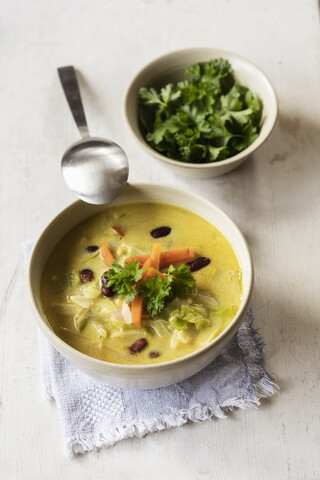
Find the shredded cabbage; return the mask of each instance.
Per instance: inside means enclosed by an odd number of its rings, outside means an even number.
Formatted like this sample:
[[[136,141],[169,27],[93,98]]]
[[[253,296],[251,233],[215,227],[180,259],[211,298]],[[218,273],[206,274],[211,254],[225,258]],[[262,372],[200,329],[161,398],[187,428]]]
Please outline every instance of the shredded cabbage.
[[[189,326],[193,325],[199,330],[208,327],[210,324],[208,317],[207,311],[204,307],[193,305],[194,306],[181,305],[180,309],[174,310],[169,317],[169,321],[171,325],[175,328],[179,330],[183,330],[188,328]]]
[[[195,332],[193,328],[189,328],[185,330],[181,330],[175,329],[172,335],[171,340],[171,348],[175,349],[179,346],[179,342],[180,343],[186,344],[191,343],[194,338],[195,334]]]
[[[159,337],[168,336],[172,335],[172,327],[168,322],[168,321],[161,319],[155,319],[157,320],[152,320],[150,324],[151,327]]]
[[[96,300],[94,307],[95,309],[95,313],[103,318],[117,312],[121,312],[121,309],[116,304],[113,300],[112,298],[106,297],[101,297]]]
[[[182,298],[177,297],[172,301],[162,310],[160,314],[162,316],[155,316],[154,319],[162,319],[168,321],[170,316],[174,310],[179,309],[180,309],[181,305],[191,305],[193,302],[193,298],[194,297],[191,296]]]
[[[84,330],[82,329],[86,326],[88,318],[87,315],[88,311],[86,308],[79,313],[74,316],[74,322],[75,328],[79,331]]]
[[[92,305],[93,301],[94,300],[101,296],[101,291],[97,284],[98,283],[94,283],[90,282],[90,283],[83,285],[82,287],[77,289],[76,294],[77,295],[71,295],[67,298],[76,304],[83,308],[88,308]]]
[[[131,311],[127,303],[125,302],[123,302],[122,311],[123,318],[126,324],[131,324],[132,322],[132,316]]]
[[[72,302],[81,307],[86,309],[90,307],[92,305],[93,301],[93,299],[85,296],[83,295],[70,295],[72,296],[68,297]]]
[[[98,298],[101,294],[101,290],[99,288],[97,284],[91,282],[82,287],[82,291],[85,297],[89,298],[94,299]]]
[[[90,322],[90,326],[91,325],[95,328],[97,332],[99,337],[105,339],[107,336],[107,330],[102,326],[100,322],[95,320],[91,320]]]

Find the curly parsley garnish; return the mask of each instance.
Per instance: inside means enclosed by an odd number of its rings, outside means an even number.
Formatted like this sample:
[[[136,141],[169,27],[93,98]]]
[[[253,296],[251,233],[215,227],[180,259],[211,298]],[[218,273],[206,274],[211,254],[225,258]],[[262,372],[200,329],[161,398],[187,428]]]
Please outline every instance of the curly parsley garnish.
[[[150,278],[145,282],[140,285],[139,291],[139,295],[144,298],[144,308],[149,314],[152,317],[161,312],[168,303],[178,296],[181,297],[191,294],[195,288],[195,280],[192,275],[188,266],[183,264],[176,268],[171,265],[168,270],[168,274],[165,278],[161,278],[160,275]]]
[[[196,282],[190,271],[190,267],[182,263],[178,268],[174,268],[171,264],[168,270],[168,278],[171,283],[171,295],[174,297],[182,297],[193,293],[195,288]]]
[[[165,306],[177,296],[182,297],[191,294],[195,288],[195,280],[192,275],[188,266],[183,264],[176,268],[170,265],[167,275],[163,278],[158,274],[154,276],[139,285],[139,294],[144,300],[144,308],[149,314],[152,317],[162,311]],[[142,277],[143,273],[143,269],[139,267],[139,262],[135,261],[131,263],[127,263],[123,266],[112,260],[112,266],[106,274],[108,281],[107,286],[112,288],[113,291],[117,293],[120,298],[124,299],[126,303],[132,302],[137,294],[137,289],[136,285]]]
[[[170,158],[185,162],[208,163],[228,158],[240,152],[250,145],[257,137],[260,131],[260,126],[262,111],[262,103],[248,88],[238,84],[230,64],[227,60],[219,58],[211,61],[191,65],[184,72],[189,79],[173,84],[168,84],[158,92],[153,88],[140,88],[139,93],[139,99],[140,105],[149,111],[140,110],[140,119],[146,140],[151,147]]]
[[[139,291],[139,295],[143,297],[144,301],[143,305],[145,310],[148,312],[151,317],[155,316],[158,313],[163,310],[166,304],[166,299],[169,298],[171,291],[171,280],[167,277],[163,279],[159,274],[154,277],[149,279],[145,282],[140,285]]]
[[[118,296],[122,299],[124,299],[126,303],[132,302],[136,295],[136,291],[134,287],[136,282],[138,282],[142,277],[143,273],[143,269],[139,267],[139,262],[135,261],[131,263],[127,263],[123,266],[119,264],[113,259],[111,268],[110,268],[106,275],[108,280],[107,286],[112,288],[113,291],[117,292]]]

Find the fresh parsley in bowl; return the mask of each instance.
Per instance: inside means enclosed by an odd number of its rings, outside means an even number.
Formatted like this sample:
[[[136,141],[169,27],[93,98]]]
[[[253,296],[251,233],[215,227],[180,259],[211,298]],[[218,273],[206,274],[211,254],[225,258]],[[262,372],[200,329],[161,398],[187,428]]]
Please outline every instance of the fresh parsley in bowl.
[[[260,69],[247,60],[233,53],[213,48],[192,48],[172,52],[162,56],[151,62],[141,69],[131,82],[126,93],[124,103],[124,117],[127,125],[142,148],[150,155],[177,173],[193,177],[213,177],[227,173],[240,165],[266,141],[276,122],[278,108],[276,94],[269,80]]]
[[[238,83],[230,63],[225,59],[219,58],[205,62],[196,63],[186,68],[184,74],[188,78],[175,84],[169,83],[157,91],[154,87],[148,88],[143,87],[139,89],[140,119],[143,134],[151,147],[170,158],[184,162],[205,163],[222,160],[229,158],[247,148],[259,136],[262,113],[262,102],[246,87]]]

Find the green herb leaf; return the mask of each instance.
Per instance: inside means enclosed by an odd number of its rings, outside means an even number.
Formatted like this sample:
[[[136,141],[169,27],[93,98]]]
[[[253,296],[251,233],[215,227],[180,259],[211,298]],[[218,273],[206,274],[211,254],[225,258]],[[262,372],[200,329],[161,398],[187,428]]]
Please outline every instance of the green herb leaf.
[[[145,105],[149,105],[147,106],[162,104],[160,97],[154,88],[147,89],[143,87],[139,91],[139,98],[143,103]]]
[[[114,260],[112,262],[112,266],[106,274],[108,281],[107,287],[112,287],[113,291],[117,292],[120,298],[124,299],[126,303],[132,302],[137,293],[133,285],[142,278],[143,269],[139,267],[139,262],[135,261],[131,263],[127,263],[123,266],[119,264]]]
[[[244,86],[239,85],[234,76],[230,63],[226,60],[221,58],[192,65],[185,70],[185,74],[190,79],[179,82],[175,85],[171,83],[162,88],[159,93],[153,88],[143,88],[139,89],[140,115],[141,126],[147,141],[151,147],[169,157],[183,162],[204,163],[214,162],[231,157],[249,146],[259,136],[262,113],[262,104],[260,100],[254,97],[251,91]],[[143,106],[148,109],[147,115],[144,111]]]
[[[192,275],[188,266],[183,264],[176,268],[170,265],[166,279],[159,276],[161,275],[156,275],[140,285],[139,291],[139,295],[144,298],[144,307],[151,317],[153,317],[164,309],[167,303],[171,301],[176,297],[182,297],[188,295],[194,291],[196,282]]]
[[[158,313],[165,307],[165,300],[169,297],[171,290],[171,280],[168,278],[161,278],[160,275],[155,275],[155,277],[149,279],[141,284],[139,290],[139,295],[143,297],[144,301],[143,305],[145,310],[148,312],[151,317],[155,316]]]
[[[193,293],[195,288],[196,282],[190,271],[190,267],[182,263],[178,268],[174,268],[171,264],[168,270],[168,278],[171,282],[171,295],[174,297],[182,297]]]

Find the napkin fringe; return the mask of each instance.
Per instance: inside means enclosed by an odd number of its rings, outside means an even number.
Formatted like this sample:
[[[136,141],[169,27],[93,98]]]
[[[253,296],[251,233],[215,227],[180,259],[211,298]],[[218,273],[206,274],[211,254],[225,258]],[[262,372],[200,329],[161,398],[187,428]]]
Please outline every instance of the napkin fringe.
[[[229,399],[220,406],[218,405],[211,407],[198,405],[190,409],[185,409],[173,414],[164,415],[151,421],[147,421],[128,426],[123,426],[119,425],[108,431],[108,432],[90,435],[77,435],[67,440],[66,445],[68,455],[80,454],[99,449],[103,447],[110,447],[122,440],[135,437],[140,438],[150,433],[184,425],[189,421],[198,423],[213,419],[215,417],[224,419],[227,418],[226,413],[230,412],[235,408],[257,408],[260,404],[260,399],[270,397],[275,394],[278,387],[273,381],[273,375],[265,369],[265,376],[256,384],[252,397],[244,399],[234,398]]]
[[[151,421],[147,421],[128,426],[123,426],[119,425],[110,430],[106,433],[95,435],[78,435],[73,437],[66,442],[67,454],[81,454],[104,447],[110,447],[122,440],[135,437],[140,438],[150,433],[170,428],[178,427],[183,425],[190,421],[195,422],[202,422],[210,419],[214,416],[221,418],[226,418],[225,414],[219,406],[212,408],[205,406],[198,406],[188,410],[182,410],[174,414],[164,415]]]
[[[225,410],[231,411],[235,408],[245,409],[248,408],[257,408],[261,404],[260,400],[263,398],[269,398],[276,394],[279,389],[278,385],[273,382],[273,375],[265,369],[265,377],[260,380],[255,386],[252,398],[241,399],[237,398],[231,398],[226,401],[222,403],[221,407]]]

